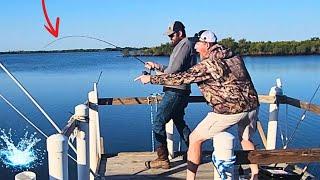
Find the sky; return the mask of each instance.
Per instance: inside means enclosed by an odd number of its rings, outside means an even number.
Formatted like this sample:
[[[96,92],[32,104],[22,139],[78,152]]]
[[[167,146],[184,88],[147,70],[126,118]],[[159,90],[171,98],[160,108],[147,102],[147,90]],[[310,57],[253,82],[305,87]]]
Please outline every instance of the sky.
[[[60,17],[59,38],[72,35],[83,35],[95,37],[115,44],[120,47],[146,47],[157,46],[170,40],[163,34],[171,23],[176,20],[182,21],[186,26],[187,35],[191,36],[200,30],[207,29],[214,31],[219,39],[230,37],[238,40],[243,38],[252,41],[268,41],[305,40],[314,37],[320,37],[320,0],[306,0],[302,1],[294,0],[213,0],[163,0],[159,1],[151,0],[46,0],[47,13],[54,24],[56,17]],[[0,52],[7,51],[30,50],[48,50],[104,48],[111,47],[104,43],[84,38],[70,38],[59,41],[44,49],[45,45],[56,39],[43,27],[46,23],[42,9],[41,0],[1,0],[0,5]]]

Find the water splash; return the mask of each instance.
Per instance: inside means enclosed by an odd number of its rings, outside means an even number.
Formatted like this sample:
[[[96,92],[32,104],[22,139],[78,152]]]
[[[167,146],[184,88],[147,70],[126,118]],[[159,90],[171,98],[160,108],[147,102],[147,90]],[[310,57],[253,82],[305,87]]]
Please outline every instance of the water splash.
[[[16,146],[12,138],[11,128],[6,135],[5,130],[1,129],[0,130],[0,159],[3,164],[5,168],[9,168],[15,170],[19,170],[28,169],[41,165],[44,158],[44,152],[39,149],[35,149],[35,146],[41,139],[35,137],[36,133],[33,133],[29,135],[28,131],[27,131],[17,144]]]

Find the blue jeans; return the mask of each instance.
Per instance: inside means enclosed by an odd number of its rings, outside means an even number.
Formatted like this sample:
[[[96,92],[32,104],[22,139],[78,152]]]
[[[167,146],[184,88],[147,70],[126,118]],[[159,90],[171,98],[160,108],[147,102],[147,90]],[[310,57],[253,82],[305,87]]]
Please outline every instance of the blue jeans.
[[[158,107],[158,110],[155,116],[155,120],[154,120],[152,128],[155,135],[156,147],[158,147],[162,145],[167,145],[166,137],[165,125],[172,119],[180,135],[188,147],[189,143],[189,136],[191,132],[189,128],[184,120],[185,109],[188,105],[189,93],[182,93],[169,91],[165,91],[163,98]]]

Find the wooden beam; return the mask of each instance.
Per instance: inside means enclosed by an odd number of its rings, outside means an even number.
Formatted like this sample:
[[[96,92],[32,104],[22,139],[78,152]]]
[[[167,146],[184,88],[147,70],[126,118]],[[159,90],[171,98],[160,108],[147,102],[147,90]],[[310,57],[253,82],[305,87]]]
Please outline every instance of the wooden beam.
[[[157,97],[134,97],[114,98],[99,98],[98,103],[98,105],[129,105],[146,104],[155,103],[156,101],[159,102],[163,99],[162,98],[161,96],[157,96]],[[274,103],[277,101],[276,100],[275,96],[259,95],[259,99],[260,103]],[[206,102],[206,101],[203,96],[190,96],[189,101],[189,103],[201,103]]]
[[[273,104],[276,103],[276,97],[274,96],[262,95],[258,95],[259,101],[261,103]]]
[[[294,106],[298,108],[306,110],[314,113],[320,115],[320,106],[306,102],[300,101],[300,100],[289,97],[286,96],[285,99],[287,104]]]
[[[156,102],[156,99],[159,103],[162,99],[161,95],[156,98],[152,97],[149,98],[145,97],[134,97],[116,98],[99,98],[98,101],[98,105],[129,105],[146,104],[152,104]]]
[[[266,150],[244,151],[235,151],[236,159],[236,164],[258,164],[263,165],[279,163],[299,163],[320,162],[320,148],[311,148],[307,149],[300,149],[270,150]]]
[[[264,146],[265,149],[267,146],[267,139],[265,133],[264,133],[262,125],[260,120],[258,120],[257,123],[257,128],[261,139]]]
[[[259,101],[260,103],[264,103],[273,104],[273,103],[288,104],[294,106],[298,108],[304,109],[320,115],[320,106],[318,105],[312,104],[305,102],[289,97],[283,95],[277,96],[259,95]],[[98,101],[98,105],[128,105],[149,104],[153,104],[162,100],[162,96],[158,96],[156,97],[135,97],[113,98],[99,98]],[[206,102],[206,101],[203,96],[190,96],[189,101],[189,103],[199,103]]]

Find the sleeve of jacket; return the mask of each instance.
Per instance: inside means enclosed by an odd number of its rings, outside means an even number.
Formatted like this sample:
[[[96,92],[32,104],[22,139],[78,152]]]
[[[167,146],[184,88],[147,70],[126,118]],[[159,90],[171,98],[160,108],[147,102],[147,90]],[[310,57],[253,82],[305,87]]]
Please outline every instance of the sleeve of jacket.
[[[181,71],[183,66],[186,62],[184,62],[188,59],[191,59],[189,58],[191,55],[191,49],[190,44],[186,43],[185,43],[177,50],[177,54],[174,55],[174,59],[171,65],[167,66],[168,67],[163,67],[165,73],[178,72],[180,72]]]
[[[207,72],[207,68],[205,64],[201,63],[198,63],[198,64],[194,66],[187,70],[188,71],[178,73],[166,74],[151,76],[150,80],[151,84],[156,84],[167,85],[178,86],[176,85],[187,84],[195,83],[199,82],[204,81],[211,78],[211,74]]]

